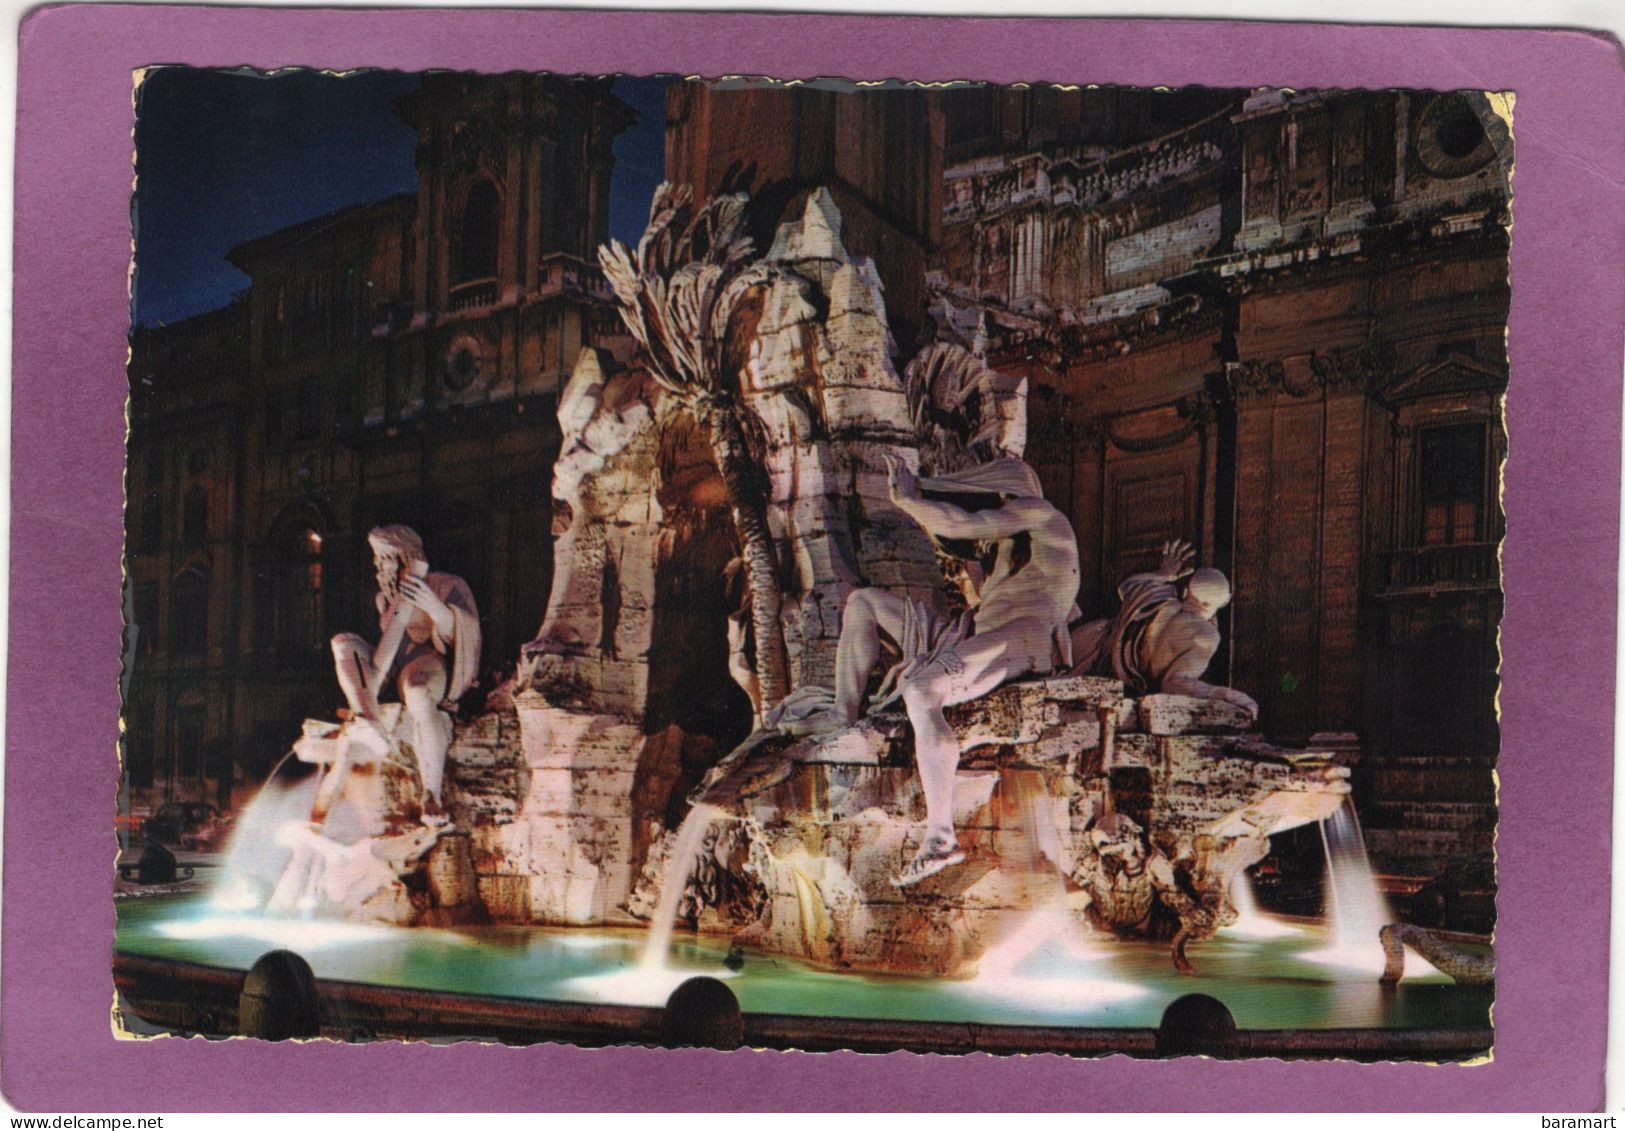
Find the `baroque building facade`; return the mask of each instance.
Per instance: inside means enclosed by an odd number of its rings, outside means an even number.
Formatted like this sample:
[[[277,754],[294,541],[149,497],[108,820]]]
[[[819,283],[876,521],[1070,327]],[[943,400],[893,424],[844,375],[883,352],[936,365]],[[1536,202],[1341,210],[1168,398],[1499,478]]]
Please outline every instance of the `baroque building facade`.
[[[1426,874],[1450,858],[1492,847],[1501,537],[1498,472],[1507,447],[1499,410],[1506,383],[1510,138],[1483,95],[1394,93],[1133,93],[1138,112],[1111,111],[1142,138],[1104,147],[1073,122],[1102,91],[954,91],[943,96],[950,150],[932,285],[942,325],[1032,384],[1030,460],[1079,533],[1084,613],[1107,615],[1122,577],[1152,565],[1165,538],[1184,537],[1233,581],[1217,675],[1256,696],[1271,737],[1348,748],[1369,847],[1380,866]]]
[[[129,570],[125,762],[132,806],[186,798],[225,805],[265,780],[306,715],[328,716],[339,702],[327,644],[333,632],[375,630],[374,585],[365,534],[372,526],[399,521],[422,532],[433,565],[467,578],[479,600],[487,669],[509,662],[542,619],[551,576],[549,471],[558,447],[555,396],[584,344],[625,349],[593,251],[606,237],[613,138],[633,120],[604,80],[430,75],[396,110],[417,133],[417,192],[329,214],[239,245],[228,258],[251,279],[245,295],[226,309],[132,335],[127,529]]]
[[[1031,383],[1028,459],[1079,535],[1082,612],[1109,615],[1120,579],[1153,563],[1164,539],[1183,537],[1233,580],[1215,675],[1257,697],[1270,738],[1344,749],[1371,851],[1380,866],[1421,875],[1492,844],[1502,462],[1510,139],[1486,98],[1471,94],[1085,90],[1014,88],[836,90],[674,82],[667,94],[666,176],[703,194],[748,185],[759,246],[822,184],[840,207],[848,250],[876,261],[901,359],[936,335],[959,340]],[[432,75],[399,109],[418,134],[417,193],[336,213],[242,245],[231,256],[253,281],[243,302],[133,340],[129,518],[132,643],[126,763],[139,797],[218,796],[264,779],[302,717],[337,705],[324,650],[328,634],[373,623],[365,529],[405,521],[424,533],[433,564],[468,578],[481,605],[487,669],[509,661],[542,618],[551,574],[549,471],[558,448],[554,395],[584,343],[629,353],[592,254],[606,236],[611,143],[629,117],[602,82]]]

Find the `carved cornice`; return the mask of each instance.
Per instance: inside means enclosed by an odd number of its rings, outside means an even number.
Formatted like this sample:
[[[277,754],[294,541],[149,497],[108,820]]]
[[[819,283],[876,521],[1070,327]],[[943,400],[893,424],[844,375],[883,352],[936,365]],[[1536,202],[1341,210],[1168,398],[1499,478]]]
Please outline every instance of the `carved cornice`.
[[[1395,350],[1385,343],[1373,343],[1352,349],[1334,349],[1325,354],[1315,351],[1310,354],[1310,366],[1321,386],[1327,390],[1346,389],[1364,391],[1380,388],[1390,379],[1396,363]]]
[[[1066,372],[1076,365],[1096,363],[1128,355],[1163,334],[1182,333],[1218,318],[1217,308],[1205,307],[1199,295],[1185,295],[1153,307],[1091,325],[1067,324],[1054,314],[1041,318],[1014,313],[992,302],[975,301],[987,314],[988,354],[1007,364],[1033,359],[1058,372]]]
[[[1048,211],[1074,208],[1093,213],[1130,199],[1147,197],[1169,182],[1205,170],[1217,170],[1224,161],[1228,108],[1170,134],[1107,155],[1087,154],[1075,149],[978,158],[948,166],[942,220],[949,225],[984,221],[1006,213],[1036,208]]]
[[[1289,388],[1283,363],[1277,359],[1268,361],[1251,360],[1243,362],[1228,362],[1225,367],[1225,377],[1235,398],[1239,401],[1259,399]],[[1307,389],[1294,395],[1307,395]]]
[[[1236,400],[1247,400],[1279,395],[1300,399],[1324,393],[1343,391],[1369,393],[1381,387],[1391,376],[1395,363],[1395,351],[1385,343],[1375,343],[1351,349],[1335,348],[1325,353],[1313,350],[1309,356],[1310,380],[1293,381],[1282,359],[1254,360],[1226,363],[1225,379]]]
[[[1468,354],[1453,352],[1421,366],[1407,374],[1394,376],[1377,386],[1385,403],[1393,405],[1435,396],[1469,394],[1498,394],[1506,390],[1507,374],[1504,366],[1480,360]]]

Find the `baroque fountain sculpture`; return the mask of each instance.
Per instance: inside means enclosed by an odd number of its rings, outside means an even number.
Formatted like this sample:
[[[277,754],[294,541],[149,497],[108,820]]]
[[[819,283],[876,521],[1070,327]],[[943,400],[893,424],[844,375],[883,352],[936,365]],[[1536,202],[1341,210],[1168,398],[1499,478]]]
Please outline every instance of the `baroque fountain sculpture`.
[[[1085,624],[1073,602],[1079,582],[1075,535],[1024,461],[1027,382],[990,370],[972,342],[936,341],[897,373],[878,273],[845,251],[833,197],[818,189],[760,257],[744,232],[744,195],[695,202],[685,189],[662,185],[638,247],[607,246],[600,257],[638,351],[629,366],[587,349],[559,400],[562,451],[554,467],[555,572],[546,621],[524,653],[510,693],[453,730],[439,705],[478,664],[478,623],[465,585],[425,571],[422,549],[378,540],[382,644],[334,643],[350,714],[344,725],[310,721],[297,753],[327,767],[312,822],[289,830],[270,885],[271,906],[402,924],[501,922],[580,926],[678,918],[743,945],[836,968],[949,975],[964,973],[1025,914],[1056,904],[1107,932],[1171,939],[1174,964],[1189,970],[1186,948],[1235,918],[1231,882],[1266,853],[1270,834],[1332,816],[1348,797],[1347,773],[1323,754],[1274,748],[1255,735],[1256,703],[1201,678],[1220,641],[1212,616],[1230,597],[1223,575],[1193,568],[1189,547],[1169,542],[1159,569],[1124,581],[1115,617]],[[673,708],[707,678],[706,700],[740,702],[744,742]],[[403,618],[416,623],[403,668],[384,645]],[[709,623],[695,594],[706,585],[730,598]],[[399,671],[405,707],[376,703],[390,671]]]

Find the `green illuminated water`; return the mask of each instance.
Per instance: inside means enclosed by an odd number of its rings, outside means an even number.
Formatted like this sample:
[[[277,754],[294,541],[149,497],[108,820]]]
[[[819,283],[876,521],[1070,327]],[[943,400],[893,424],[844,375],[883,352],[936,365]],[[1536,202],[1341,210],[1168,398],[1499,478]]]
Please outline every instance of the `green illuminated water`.
[[[1040,936],[1036,943],[982,962],[982,977],[958,980],[874,976],[824,971],[784,957],[750,954],[738,973],[724,967],[725,941],[678,935],[666,971],[637,970],[646,931],[496,927],[442,930],[215,915],[202,896],[131,898],[119,903],[116,947],[121,953],[170,958],[244,971],[271,949],[291,949],[304,956],[320,979],[540,1000],[660,1005],[682,979],[701,973],[726,979],[747,1012],[921,1021],[1092,1027],[1155,1027],[1169,1002],[1198,991],[1222,999],[1243,1029],[1487,1028],[1493,990],[1460,986],[1414,959],[1399,987],[1383,989],[1373,972],[1316,959],[1329,943],[1317,927],[1267,921],[1268,937],[1228,931],[1189,950],[1199,974],[1185,977],[1172,970],[1166,944]]]

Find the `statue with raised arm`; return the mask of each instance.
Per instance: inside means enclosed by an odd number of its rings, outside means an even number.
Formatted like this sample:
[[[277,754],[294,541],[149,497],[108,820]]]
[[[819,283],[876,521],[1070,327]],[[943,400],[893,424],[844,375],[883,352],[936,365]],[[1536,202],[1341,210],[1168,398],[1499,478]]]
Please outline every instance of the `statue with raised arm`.
[[[1238,690],[1205,682],[1202,677],[1218,648],[1221,636],[1213,618],[1231,599],[1230,585],[1222,572],[1210,568],[1192,569],[1194,553],[1188,543],[1176,540],[1164,544],[1162,561],[1156,571],[1129,576],[1117,588],[1122,605],[1115,617],[1083,624],[1072,632],[1072,648],[1078,671],[1118,678],[1133,695],[1168,693],[1228,702],[1257,718],[1258,704]],[[1183,594],[1177,584],[1185,580]]]
[[[858,720],[865,691],[886,639],[902,652],[902,661],[884,678],[873,707],[901,698],[914,732],[917,766],[927,810],[927,834],[916,856],[892,881],[898,888],[913,884],[964,860],[952,823],[953,787],[961,749],[943,708],[977,699],[1012,680],[1071,667],[1068,623],[1079,582],[1078,552],[1070,522],[1044,498],[1034,471],[1019,459],[1001,458],[936,478],[920,479],[895,456],[886,456],[891,500],[927,532],[946,556],[962,561],[968,607],[950,617],[908,598],[875,587],[854,591],[846,603],[837,652],[835,689],[809,689],[790,698],[768,720],[790,734],[810,734],[848,727]]]
[[[414,728],[413,744],[423,791],[421,814],[425,825],[442,825],[447,821],[441,792],[444,764],[452,736],[452,718],[441,706],[453,704],[474,683],[479,671],[480,629],[477,610],[468,585],[452,574],[430,572],[420,536],[405,526],[391,525],[374,529],[368,534],[379,591],[376,597],[381,636],[376,648],[352,632],[333,637],[332,646],[338,681],[345,694],[351,718],[365,723],[359,732],[386,750],[389,739],[383,730],[379,695],[393,682]],[[342,778],[339,766],[326,779],[332,785],[319,793],[317,818],[325,817],[324,793],[329,804]]]

